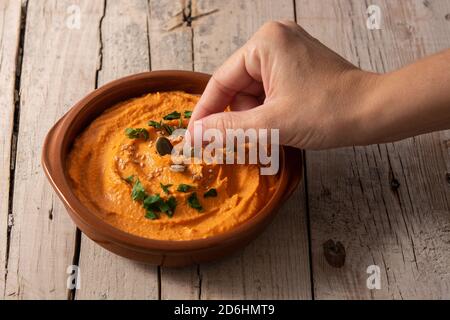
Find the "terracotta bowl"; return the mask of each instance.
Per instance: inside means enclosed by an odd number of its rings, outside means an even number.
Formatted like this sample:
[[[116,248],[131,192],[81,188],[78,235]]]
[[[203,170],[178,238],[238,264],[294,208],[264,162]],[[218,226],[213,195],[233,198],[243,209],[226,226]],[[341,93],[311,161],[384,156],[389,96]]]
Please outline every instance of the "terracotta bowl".
[[[50,182],[75,223],[83,233],[101,246],[112,252],[124,257],[153,264],[168,266],[181,266],[213,260],[228,254],[245,245],[263,231],[267,225],[274,217],[279,206],[284,203],[297,186],[302,176],[302,159],[300,151],[292,148],[283,147],[280,153],[280,177],[276,190],[263,208],[255,216],[236,228],[224,233],[204,239],[185,241],[173,241],[148,239],[133,235],[117,229],[100,219],[96,214],[85,207],[77,198],[72,190],[66,173],[65,162],[74,140],[90,123],[106,109],[119,102],[151,92],[180,90],[194,94],[201,94],[211,75],[196,72],[174,71],[155,71],[133,75],[113,81],[87,95],[67,112],[50,130],[44,142],[42,158],[43,167]]]

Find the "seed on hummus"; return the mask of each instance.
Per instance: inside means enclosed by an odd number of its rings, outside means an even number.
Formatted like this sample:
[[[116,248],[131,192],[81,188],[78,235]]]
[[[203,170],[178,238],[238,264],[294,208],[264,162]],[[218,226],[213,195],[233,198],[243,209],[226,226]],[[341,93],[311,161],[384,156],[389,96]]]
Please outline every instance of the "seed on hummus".
[[[170,171],[175,172],[184,172],[185,170],[185,166],[181,164],[174,164],[170,165]]]
[[[170,141],[165,137],[158,137],[156,141],[156,149],[159,154],[159,155],[163,156],[167,154],[170,154],[173,148],[173,147]]]
[[[278,176],[261,176],[259,165],[207,164],[202,162],[187,164],[175,161],[170,155],[160,156],[156,149],[156,139],[161,136],[168,138],[173,146],[183,142],[171,138],[169,131],[180,126],[180,119],[164,120],[163,116],[176,111],[182,114],[183,127],[187,127],[189,114],[184,111],[192,111],[199,100],[199,96],[174,91],[148,94],[113,105],[96,119],[77,137],[67,158],[66,169],[71,182],[73,192],[88,210],[107,223],[120,230],[145,238],[163,240],[187,240],[211,237],[237,227],[256,215],[271,196],[278,182]],[[128,128],[133,129],[146,128],[147,134],[135,132],[129,137],[123,132]],[[186,192],[176,191],[181,184],[189,185],[193,188]],[[204,196],[212,188],[216,188],[216,197]],[[161,185],[166,186],[169,193],[165,192]]]

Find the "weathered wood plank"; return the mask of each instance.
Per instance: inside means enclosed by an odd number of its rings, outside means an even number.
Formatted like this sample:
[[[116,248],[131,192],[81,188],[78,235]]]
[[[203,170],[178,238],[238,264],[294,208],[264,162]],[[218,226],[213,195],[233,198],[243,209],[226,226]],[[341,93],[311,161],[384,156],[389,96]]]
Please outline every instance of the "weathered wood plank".
[[[183,70],[192,70],[193,66],[192,53],[192,30],[183,23],[183,18],[182,11],[187,5],[188,1],[150,0],[150,18],[149,22],[150,30],[150,34],[151,64],[152,70],[172,69]],[[161,299],[197,299],[199,292],[199,281],[197,271],[197,266],[191,266],[189,267],[173,269],[164,267],[160,268],[161,280]]]
[[[448,246],[450,239],[450,199],[445,174],[449,167],[448,131],[422,136],[391,144],[333,150],[320,152],[308,152],[308,187],[310,208],[315,297],[320,299],[337,298],[448,298],[450,293],[450,274],[448,268],[450,257]],[[450,12],[450,3],[444,0],[432,1],[373,1],[369,3],[380,7],[382,16],[381,30],[367,30],[366,25],[366,9],[369,4],[354,0],[334,0],[318,1],[296,0],[297,20],[307,31],[351,61],[365,69],[383,72],[395,69],[427,54],[449,47],[450,37],[445,15]],[[340,269],[332,268],[324,258],[322,244],[329,239],[340,240],[346,248],[347,256],[345,266]],[[367,275],[366,268],[370,265],[378,265],[381,270],[381,290],[369,290],[366,286]]]
[[[111,0],[106,2],[106,6],[100,29],[101,53],[101,63],[98,73],[98,87],[109,81],[131,74],[148,71],[150,66],[150,60],[147,34],[148,10],[147,0],[139,0],[125,1]],[[76,291],[75,299],[158,299],[158,273],[156,267],[139,263],[117,256],[102,248],[83,235],[81,243],[79,263],[82,279],[82,287]]]
[[[17,1],[0,1],[0,87],[2,91],[0,98],[0,174],[1,178],[0,187],[0,292],[2,297],[4,291],[7,253],[8,243],[8,210],[10,183],[11,143],[12,139],[15,103],[15,85],[17,65],[17,60],[19,53],[19,46],[21,15],[21,3]]]
[[[189,269],[180,280],[178,271],[163,271],[161,281],[163,298],[199,298],[203,299],[228,298],[311,298],[307,233],[306,229],[303,188],[284,206],[276,220],[265,233],[245,249],[233,256],[212,264],[201,265],[198,270]],[[240,47],[266,20],[287,18],[294,19],[293,1],[192,1],[192,17],[217,10],[218,11],[194,20],[192,24],[192,39],[194,70],[212,73],[233,51]],[[195,289],[201,285],[200,293]],[[154,56],[152,50],[152,61]]]
[[[60,201],[56,200],[53,191],[44,176],[40,163],[41,147],[46,133],[59,117],[76,101],[94,88],[98,49],[98,26],[103,9],[101,1],[87,1],[60,0],[39,1],[33,0],[28,3],[23,66],[21,79],[20,118],[15,176],[13,211],[14,222],[11,231],[11,238],[5,296],[9,298],[25,299],[30,298],[48,298],[63,299],[67,297],[66,270],[72,263],[74,252],[75,229]],[[69,27],[77,25],[70,24],[68,20],[75,11],[69,12],[70,5],[78,5],[81,15],[80,29]]]

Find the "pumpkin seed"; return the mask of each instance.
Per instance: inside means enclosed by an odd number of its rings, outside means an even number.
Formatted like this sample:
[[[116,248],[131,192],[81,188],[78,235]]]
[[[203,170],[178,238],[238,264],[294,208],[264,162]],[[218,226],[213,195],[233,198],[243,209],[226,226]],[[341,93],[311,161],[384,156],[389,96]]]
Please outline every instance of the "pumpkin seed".
[[[180,164],[173,164],[170,166],[170,170],[174,172],[184,172],[185,170],[185,166]]]
[[[169,140],[165,137],[158,137],[156,141],[156,149],[158,153],[162,156],[169,154],[170,154],[173,148],[173,147]]]

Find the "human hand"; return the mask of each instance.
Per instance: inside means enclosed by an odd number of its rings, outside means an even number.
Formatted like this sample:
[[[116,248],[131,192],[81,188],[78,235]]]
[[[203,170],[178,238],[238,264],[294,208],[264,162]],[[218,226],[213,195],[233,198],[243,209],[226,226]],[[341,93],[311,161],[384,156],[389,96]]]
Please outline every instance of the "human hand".
[[[237,51],[214,73],[192,115],[188,129],[193,135],[193,122],[201,119],[203,129],[216,128],[225,133],[225,129],[235,129],[264,128],[280,130],[280,144],[309,149],[320,149],[362,143],[360,122],[361,112],[359,105],[365,101],[368,90],[377,80],[378,75],[362,71],[354,66],[313,38],[294,22],[269,22],[264,25],[246,44]],[[223,112],[227,105],[231,106],[231,112]]]

